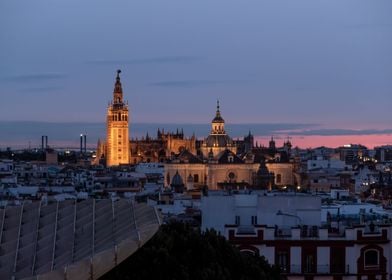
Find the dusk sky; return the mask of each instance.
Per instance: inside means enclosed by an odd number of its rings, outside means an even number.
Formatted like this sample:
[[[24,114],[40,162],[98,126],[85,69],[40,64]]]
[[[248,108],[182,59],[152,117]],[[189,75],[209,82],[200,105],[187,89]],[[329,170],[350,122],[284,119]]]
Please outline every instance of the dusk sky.
[[[227,123],[277,123],[314,124],[319,129],[372,129],[371,134],[390,133],[392,127],[392,0],[295,0],[247,1],[209,0],[187,1],[181,0],[157,1],[40,0],[0,1],[0,121],[104,122],[107,103],[111,98],[116,70],[120,68],[125,98],[129,101],[132,122],[145,123],[209,123],[213,117],[216,99],[220,99],[223,116]]]

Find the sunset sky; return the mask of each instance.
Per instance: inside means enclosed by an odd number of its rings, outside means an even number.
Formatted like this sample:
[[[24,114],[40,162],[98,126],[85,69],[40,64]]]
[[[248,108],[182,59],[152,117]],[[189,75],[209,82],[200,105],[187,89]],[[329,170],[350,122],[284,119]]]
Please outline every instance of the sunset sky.
[[[286,133],[299,140],[312,137],[318,143],[340,139],[351,142],[391,143],[392,121],[392,0],[269,0],[232,1],[228,0],[168,1],[148,0],[140,1],[118,0],[114,1],[98,0],[19,0],[21,1],[0,1],[0,121],[91,122],[104,122],[107,103],[111,97],[116,69],[121,69],[124,94],[130,105],[132,122],[145,123],[209,123],[213,117],[216,99],[220,99],[222,111],[227,124],[251,123],[309,125]]]

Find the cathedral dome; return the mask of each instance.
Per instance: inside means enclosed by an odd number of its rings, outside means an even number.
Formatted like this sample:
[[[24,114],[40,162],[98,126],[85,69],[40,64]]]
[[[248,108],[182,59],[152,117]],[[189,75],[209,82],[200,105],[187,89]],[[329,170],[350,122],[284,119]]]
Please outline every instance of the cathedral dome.
[[[234,144],[232,139],[226,134],[211,134],[206,138],[205,142],[207,147],[226,147],[231,146]]]

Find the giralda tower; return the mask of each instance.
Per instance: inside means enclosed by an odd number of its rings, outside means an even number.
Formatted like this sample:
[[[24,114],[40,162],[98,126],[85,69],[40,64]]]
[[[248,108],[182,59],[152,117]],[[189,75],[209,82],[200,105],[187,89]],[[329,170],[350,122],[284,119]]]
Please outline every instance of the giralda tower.
[[[120,77],[121,70],[117,70],[116,82],[114,87],[113,98],[108,107],[107,116],[107,141],[106,166],[112,166],[129,163],[129,128],[128,124],[129,120],[128,104],[124,103],[123,98],[123,94],[121,82]]]

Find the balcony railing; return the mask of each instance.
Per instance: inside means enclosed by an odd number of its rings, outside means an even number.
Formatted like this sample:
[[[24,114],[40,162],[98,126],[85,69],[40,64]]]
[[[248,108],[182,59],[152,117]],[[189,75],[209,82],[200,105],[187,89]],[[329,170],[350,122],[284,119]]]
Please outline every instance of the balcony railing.
[[[289,228],[276,228],[275,231],[275,236],[278,240],[279,239],[291,238],[292,234],[291,229]]]
[[[305,225],[301,227],[301,237],[309,238],[317,238],[319,236],[318,227],[316,226],[309,227]]]
[[[349,274],[349,265],[344,266],[342,265],[315,265],[311,266],[293,265],[282,265],[284,266],[280,266],[281,272],[285,274]]]

